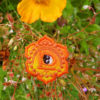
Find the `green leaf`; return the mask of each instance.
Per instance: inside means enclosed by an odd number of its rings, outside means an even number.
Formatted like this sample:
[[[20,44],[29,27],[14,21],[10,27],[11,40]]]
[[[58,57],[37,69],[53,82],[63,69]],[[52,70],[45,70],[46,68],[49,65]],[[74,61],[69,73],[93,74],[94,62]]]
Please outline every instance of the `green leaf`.
[[[79,94],[75,87],[71,84],[70,85],[70,89],[72,89],[72,91],[70,91],[70,94],[74,97],[76,98],[74,100],[77,98],[77,100],[79,100],[79,95],[78,97]]]
[[[96,9],[99,10],[100,10],[100,3],[96,3],[95,6]]]
[[[0,69],[0,79],[1,81],[6,74],[6,71],[2,71],[4,70],[1,68]]]
[[[100,15],[99,13],[96,17],[96,22],[94,23],[99,24],[100,24]]]
[[[2,97],[2,93],[3,85],[1,79],[0,81],[0,100]]]
[[[94,24],[89,26],[85,29],[87,32],[100,31],[100,26],[96,24]]]
[[[83,5],[85,1],[86,0],[71,0],[71,4],[75,7],[81,8]]]
[[[98,36],[97,38],[93,40],[94,47],[95,45],[97,47],[99,44],[100,46],[100,38]]]
[[[74,9],[70,2],[70,0],[68,0],[67,3],[66,7],[63,12],[63,16],[64,18],[68,18],[68,16],[72,16],[72,15],[74,11]]]
[[[86,39],[86,36],[87,34],[83,32],[80,32],[76,34],[75,37],[77,37],[81,39]]]
[[[81,40],[83,41],[80,41],[80,46],[81,46],[80,50],[81,52],[85,52],[87,56],[89,53],[89,48],[87,42],[85,40]]]
[[[70,26],[65,26],[61,28],[60,32],[64,38],[65,37],[67,36],[69,31],[71,28]]]
[[[81,19],[85,19],[89,17],[89,12],[87,11],[81,11],[83,12],[78,12],[77,14]]]

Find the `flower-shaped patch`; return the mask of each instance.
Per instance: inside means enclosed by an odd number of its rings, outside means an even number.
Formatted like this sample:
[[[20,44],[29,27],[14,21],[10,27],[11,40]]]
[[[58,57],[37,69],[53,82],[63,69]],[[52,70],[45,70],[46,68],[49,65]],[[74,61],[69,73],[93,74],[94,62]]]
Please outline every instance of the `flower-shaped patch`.
[[[40,80],[44,82],[46,85],[49,81],[50,82],[54,80],[58,77],[62,76],[63,74],[68,73],[68,62],[65,60],[68,58],[68,54],[67,47],[57,43],[53,40],[50,38],[46,36],[43,37],[36,42],[29,44],[25,49],[25,55],[27,59],[26,64],[26,68],[27,72],[34,76],[35,76]]]

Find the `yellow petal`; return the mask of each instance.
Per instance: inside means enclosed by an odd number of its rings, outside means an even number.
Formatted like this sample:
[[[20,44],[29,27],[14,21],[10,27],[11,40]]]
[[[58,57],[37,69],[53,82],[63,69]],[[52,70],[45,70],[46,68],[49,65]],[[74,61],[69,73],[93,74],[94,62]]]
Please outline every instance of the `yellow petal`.
[[[21,18],[21,21],[28,23],[30,23],[34,22],[39,19],[40,13],[40,6],[35,4],[33,1],[34,0],[27,1],[29,0],[22,0],[18,5],[17,9],[19,14],[20,14]]]
[[[50,0],[50,4],[47,6],[41,6],[41,17],[40,17],[42,21],[49,22],[53,22],[54,21],[62,15],[62,10],[65,8],[66,4],[66,0]]]
[[[68,0],[55,0],[53,1],[56,7],[57,6],[60,10],[61,12],[66,6],[66,1]]]

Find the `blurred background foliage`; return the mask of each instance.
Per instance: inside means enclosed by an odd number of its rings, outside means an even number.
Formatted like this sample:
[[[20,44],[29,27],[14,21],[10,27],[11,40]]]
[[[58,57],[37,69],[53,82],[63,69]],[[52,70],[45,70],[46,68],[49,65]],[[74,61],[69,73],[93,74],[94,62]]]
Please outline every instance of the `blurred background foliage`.
[[[20,0],[1,0],[0,3],[0,51],[6,52],[8,50],[10,54],[9,55],[9,56],[6,55],[2,57],[0,55],[0,100],[100,100],[100,0],[67,0],[67,4],[65,9],[64,9],[62,17],[60,18],[56,21],[52,23],[46,23],[39,20],[35,23],[29,24],[22,23],[16,9],[17,5]],[[68,49],[70,54],[68,59],[67,59],[69,63],[69,73],[59,78],[55,81],[46,85],[32,77],[25,72],[25,61],[24,52],[25,46],[37,40],[43,36],[46,34],[52,38],[53,38],[59,43],[66,45]],[[88,91],[84,92],[83,88],[84,90],[85,87]]]

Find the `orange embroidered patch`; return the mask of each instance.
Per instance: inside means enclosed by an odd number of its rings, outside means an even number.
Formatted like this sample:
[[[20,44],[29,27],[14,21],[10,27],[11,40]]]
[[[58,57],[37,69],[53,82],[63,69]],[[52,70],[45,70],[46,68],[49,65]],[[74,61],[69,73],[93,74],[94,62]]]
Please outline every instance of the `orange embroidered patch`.
[[[34,76],[35,76],[40,80],[44,82],[46,85],[49,81],[50,82],[54,80],[58,77],[62,76],[63,74],[68,73],[68,61],[67,63],[66,59],[68,56],[68,52],[66,46],[64,46],[60,44],[57,43],[50,38],[46,36],[43,37],[36,42],[34,43],[32,43],[25,48],[25,55],[27,59],[26,64],[26,68],[27,72]]]

